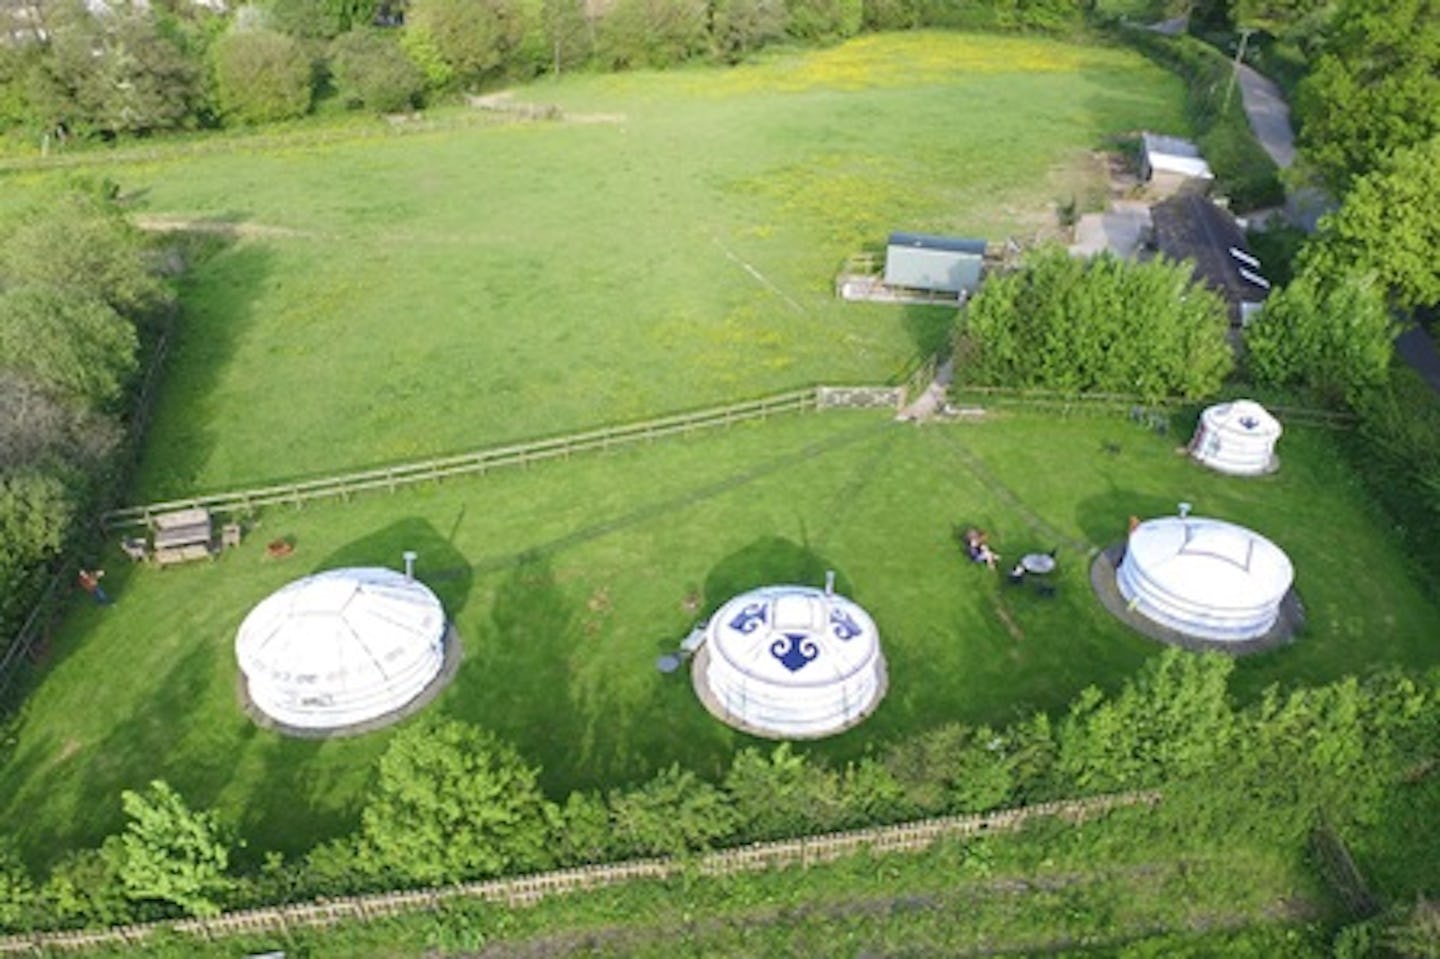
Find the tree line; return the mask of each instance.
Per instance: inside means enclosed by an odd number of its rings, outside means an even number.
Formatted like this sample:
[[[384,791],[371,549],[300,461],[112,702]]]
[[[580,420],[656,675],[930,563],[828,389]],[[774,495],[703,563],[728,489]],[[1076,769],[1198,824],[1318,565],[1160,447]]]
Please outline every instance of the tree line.
[[[84,4],[83,0],[31,0],[6,4],[0,12],[6,42],[0,43],[0,129],[54,147],[72,138],[94,140],[279,121],[304,116],[323,103],[380,112],[404,111],[431,99],[492,84],[581,69],[664,67],[699,59],[731,64],[772,43],[830,43],[862,32],[927,26],[1059,30],[1082,24],[1086,0],[364,0],[262,0],[225,10],[197,2]]]
[[[1440,851],[1434,823],[1416,828],[1412,820],[1440,796],[1440,672],[1418,677],[1395,672],[1284,691],[1273,686],[1249,704],[1238,705],[1229,690],[1234,660],[1168,649],[1112,695],[1087,688],[1058,720],[1040,713],[1004,726],[947,724],[891,744],[871,755],[835,768],[788,744],[740,750],[718,783],[675,765],[635,787],[571,794],[558,803],[541,794],[537,768],[486,730],[446,717],[422,719],[397,732],[378,764],[354,833],[325,843],[293,861],[265,851],[249,851],[239,867],[243,842],[221,815],[192,806],[163,780],[119,796],[127,824],[98,848],[66,853],[36,882],[13,851],[0,850],[0,922],[10,930],[112,924],[386,889],[436,885],[649,855],[682,855],[699,850],[945,814],[977,812],[1058,798],[1145,788],[1162,788],[1165,797],[1146,825],[1184,850],[1219,835],[1300,853],[1321,820],[1364,852],[1393,856],[1391,892],[1401,899],[1423,889],[1426,867]]]
[[[112,200],[113,189],[104,184],[66,191],[6,217],[0,230],[0,456],[0,632],[7,643],[25,618],[53,564],[76,539],[98,498],[118,481],[125,419],[143,353],[154,345],[174,306],[174,296],[144,238],[126,221]]]

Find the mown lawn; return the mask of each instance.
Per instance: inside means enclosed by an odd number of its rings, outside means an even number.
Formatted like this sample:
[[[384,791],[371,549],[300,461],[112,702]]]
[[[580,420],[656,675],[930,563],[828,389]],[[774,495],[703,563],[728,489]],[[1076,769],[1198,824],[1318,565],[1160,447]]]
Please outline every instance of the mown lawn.
[[[516,99],[559,105],[569,120],[507,123],[476,111],[438,110],[430,122],[364,135],[353,127],[125,149],[78,170],[115,180],[135,214],[238,225],[251,231],[219,246],[185,281],[185,310],[133,496],[150,500],[414,458],[719,403],[817,382],[876,382],[895,378],[944,342],[948,312],[839,303],[833,279],[849,253],[879,247],[894,228],[1002,239],[1054,228],[1053,203],[1095,194],[1097,171],[1091,153],[1117,134],[1147,126],[1185,133],[1181,81],[1128,50],[1031,38],[908,33],[861,38],[831,50],[787,53],[739,68],[571,77],[518,89]],[[10,203],[77,169],[12,174]]]
[[[242,617],[262,597],[295,577],[332,566],[371,563],[399,566],[402,549],[419,551],[418,574],[440,594],[462,637],[465,657],[458,679],[430,709],[493,728],[541,766],[549,794],[632,783],[675,761],[712,777],[748,739],[715,722],[696,701],[685,676],[661,676],[654,664],[696,621],[686,602],[698,598],[701,615],[742,589],[769,581],[821,582],[826,568],[876,619],[890,666],[891,692],[871,719],[845,735],[802,748],[837,762],[942,721],[1003,723],[1036,709],[1059,710],[1087,683],[1112,688],[1159,648],[1115,623],[1092,596],[1082,546],[1105,546],[1122,536],[1127,516],[1163,514],[1188,499],[1198,512],[1252,525],[1290,552],[1311,622],[1297,644],[1240,665],[1236,688],[1249,697],[1270,681],[1322,681],[1388,664],[1418,667],[1440,662],[1432,632],[1437,612],[1378,528],[1372,508],[1326,433],[1292,428],[1282,442],[1283,468],[1273,477],[1243,481],[1206,472],[1175,453],[1175,435],[1160,436],[1121,418],[1072,418],[1001,412],[983,421],[915,427],[873,411],[798,416],[391,494],[264,513],[242,546],[215,562],[160,571],[109,563],[117,604],[103,609],[76,600],[15,730],[0,778],[0,824],[37,863],[100,838],[122,824],[117,792],[163,776],[198,806],[216,806],[240,823],[252,856],[272,848],[294,853],[355,826],[359,798],[389,733],[320,743],[288,740],[256,729],[239,710],[232,640]],[[1058,595],[1047,600],[961,560],[950,530],[970,522],[987,528],[1006,557],[1062,542]],[[265,557],[265,541],[294,536],[296,554],[280,562]]]

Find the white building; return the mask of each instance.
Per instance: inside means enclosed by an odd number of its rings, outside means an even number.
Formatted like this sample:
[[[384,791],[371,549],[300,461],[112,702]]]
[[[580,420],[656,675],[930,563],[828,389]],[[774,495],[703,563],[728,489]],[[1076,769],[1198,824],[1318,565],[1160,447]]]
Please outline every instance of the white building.
[[[347,568],[327,571],[292,582],[258,604],[243,621],[236,639],[236,655],[253,705],[281,725],[309,731],[335,730],[373,720],[404,707],[435,681],[443,665],[447,623],[440,601],[428,587],[404,574],[385,568]]]
[[[834,734],[857,724],[875,709],[887,689],[887,675],[876,626],[865,610],[850,600],[831,591],[802,586],[785,585],[760,588],[732,598],[715,613],[706,628],[704,644],[693,662],[693,681],[703,703],[717,718],[743,731],[772,738],[816,738]]]
[[[1219,520],[1195,517],[1164,517],[1140,523],[1130,534],[1115,582],[1128,607],[1162,626],[1192,637],[1222,642],[1235,642],[1259,638],[1270,631],[1279,616],[1280,604],[1293,583],[1293,567],[1285,553],[1271,541],[1243,527]]]
[[[1261,405],[1250,400],[1242,399],[1214,405],[1203,411],[1189,446],[1190,455],[1198,462],[1222,473],[1245,476],[1263,475],[1278,469],[1279,462],[1274,450],[1282,431],[1281,424]]]
[[[1167,193],[1182,189],[1208,190],[1214,179],[1213,172],[1194,143],[1176,137],[1142,132],[1141,178],[1155,188]]]

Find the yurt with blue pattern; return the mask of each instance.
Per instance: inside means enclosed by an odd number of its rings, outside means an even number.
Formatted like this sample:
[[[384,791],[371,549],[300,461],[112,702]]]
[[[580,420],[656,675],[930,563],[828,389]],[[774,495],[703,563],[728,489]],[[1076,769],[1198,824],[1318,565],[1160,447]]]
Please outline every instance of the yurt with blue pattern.
[[[854,727],[877,707],[887,688],[886,668],[875,623],[861,606],[831,590],[795,585],[761,587],[733,598],[719,608],[706,627],[705,640],[693,664],[693,680],[702,702],[719,719],[744,732],[775,739],[820,738]]]

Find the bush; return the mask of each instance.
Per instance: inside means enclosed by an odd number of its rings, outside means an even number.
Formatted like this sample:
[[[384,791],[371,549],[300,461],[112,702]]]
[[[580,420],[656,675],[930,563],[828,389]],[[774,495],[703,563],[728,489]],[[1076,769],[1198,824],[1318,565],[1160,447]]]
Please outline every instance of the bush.
[[[286,35],[266,29],[233,30],[218,41],[213,50],[215,75],[220,106],[225,118],[244,123],[263,123],[297,118],[309,112],[313,92],[311,63],[299,43]]]
[[[1087,262],[1071,257],[1063,248],[1042,247],[1027,255],[1018,271],[990,277],[964,311],[957,350],[957,383],[1045,388],[1072,392],[1101,391],[1133,395],[1149,402],[1174,396],[1196,399],[1216,392],[1233,361],[1227,340],[1228,320],[1223,302],[1213,292],[1193,280],[1189,266],[1161,260],[1138,264],[1103,255]]]
[[[418,106],[425,87],[425,78],[420,69],[389,35],[367,30],[357,30],[342,34],[331,47],[331,69],[338,96],[348,108],[362,108],[380,113],[400,112]]]

